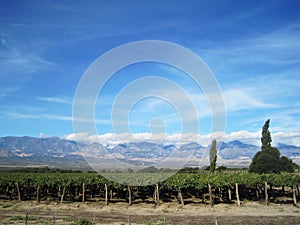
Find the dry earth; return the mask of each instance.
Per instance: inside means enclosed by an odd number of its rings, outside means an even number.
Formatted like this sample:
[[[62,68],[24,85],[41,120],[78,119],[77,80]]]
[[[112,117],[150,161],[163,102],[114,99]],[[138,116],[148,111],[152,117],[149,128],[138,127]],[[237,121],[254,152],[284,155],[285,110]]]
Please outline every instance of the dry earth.
[[[267,206],[261,203],[253,202],[245,202],[239,207],[234,204],[220,204],[216,205],[212,208],[208,205],[198,203],[181,206],[174,202],[168,203],[164,203],[155,208],[152,204],[140,203],[129,206],[125,203],[120,202],[111,204],[107,206],[97,203],[76,203],[52,204],[29,202],[23,202],[19,203],[10,201],[6,202],[2,201],[0,204],[0,224],[24,224],[26,212],[28,212],[28,225],[33,224],[54,224],[54,217],[56,225],[69,224],[74,224],[74,221],[84,218],[90,221],[94,220],[95,224],[114,224],[118,225],[131,223],[132,224],[163,224],[164,219],[166,224],[212,224],[225,225],[238,224],[275,225],[279,224],[281,225],[300,224],[300,209],[290,204],[270,204]]]

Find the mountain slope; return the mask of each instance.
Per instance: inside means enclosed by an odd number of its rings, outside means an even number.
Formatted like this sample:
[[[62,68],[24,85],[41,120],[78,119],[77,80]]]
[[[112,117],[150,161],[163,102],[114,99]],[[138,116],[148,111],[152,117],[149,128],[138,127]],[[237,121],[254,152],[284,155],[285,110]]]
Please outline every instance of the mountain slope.
[[[87,144],[61,139],[56,137],[50,138],[38,138],[24,136],[26,137],[0,137],[0,167],[7,166],[42,166],[77,169],[91,169],[85,160],[100,162],[100,160],[107,163],[111,160],[117,160],[134,165],[152,165],[164,161],[167,157],[171,157],[175,161],[185,161],[184,156],[193,154],[192,160],[187,165],[199,166],[199,159],[206,164],[207,159],[210,146],[206,147],[202,146],[198,143],[194,142],[184,144],[180,146],[172,145],[157,145],[153,143],[143,142],[126,143],[117,145],[112,148],[108,148],[98,143]],[[240,141],[236,140],[227,143],[223,142],[218,143],[218,159],[220,164],[230,166],[237,165],[241,165],[239,160],[244,160],[243,165],[248,164],[256,152],[260,150],[258,146],[246,144]],[[282,154],[295,160],[298,164],[300,160],[300,147],[282,144],[277,146]]]

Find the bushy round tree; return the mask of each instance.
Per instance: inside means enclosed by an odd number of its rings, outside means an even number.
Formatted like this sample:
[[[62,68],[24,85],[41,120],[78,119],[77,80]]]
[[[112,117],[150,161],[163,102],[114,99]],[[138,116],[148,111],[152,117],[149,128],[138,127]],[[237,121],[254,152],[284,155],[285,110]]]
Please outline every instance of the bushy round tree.
[[[271,146],[272,139],[271,136],[269,129],[270,120],[268,119],[265,123],[262,129],[262,134],[261,141],[262,145],[261,147],[261,151],[257,152],[255,156],[253,157],[252,162],[249,167],[249,172],[260,173],[279,173],[283,171],[289,172],[293,172],[294,170],[295,165],[294,164],[291,160],[284,156],[280,157],[280,152],[278,149]]]

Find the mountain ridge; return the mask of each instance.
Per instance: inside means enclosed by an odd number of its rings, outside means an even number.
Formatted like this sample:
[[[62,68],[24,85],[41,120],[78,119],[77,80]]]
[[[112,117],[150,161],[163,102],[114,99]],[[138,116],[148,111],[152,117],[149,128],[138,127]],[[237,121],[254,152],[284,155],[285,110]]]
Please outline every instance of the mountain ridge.
[[[187,163],[187,165],[196,166],[201,160],[206,163],[205,159],[208,157],[208,153],[210,146],[205,147],[196,142],[192,142],[181,145],[177,145],[169,144],[165,145],[148,142],[137,142],[121,143],[111,148],[95,142],[90,144],[78,142],[71,140],[62,139],[58,137],[36,137],[24,136],[20,137],[16,136],[9,136],[5,137],[0,137],[0,166],[13,166],[46,165],[58,167],[83,168],[90,168],[85,159],[109,159],[113,158],[122,161],[130,162],[138,164],[145,164],[149,165],[157,163],[169,157],[179,161],[182,155],[184,159],[185,154],[192,154],[192,158]],[[219,165],[248,165],[256,152],[260,150],[259,146],[244,143],[239,140],[234,140],[229,142],[222,142],[218,143],[218,161]],[[286,156],[294,160],[298,163],[300,162],[300,147],[296,146],[279,143],[278,146],[281,153]]]

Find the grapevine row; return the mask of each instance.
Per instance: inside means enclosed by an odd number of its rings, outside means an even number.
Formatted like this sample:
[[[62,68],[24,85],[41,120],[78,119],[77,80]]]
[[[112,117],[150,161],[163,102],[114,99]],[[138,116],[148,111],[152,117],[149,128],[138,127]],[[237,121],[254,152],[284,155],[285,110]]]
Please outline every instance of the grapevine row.
[[[164,173],[160,174],[144,174],[128,173],[110,174],[111,179],[108,179],[99,174],[91,173],[28,173],[2,172],[0,175],[0,199],[18,199],[19,201],[36,199],[38,201],[42,200],[53,201],[83,201],[97,199],[103,199],[106,204],[114,199],[122,199],[131,203],[133,198],[145,199],[153,196],[153,202],[159,204],[160,198],[170,198],[171,195],[175,196],[181,204],[184,204],[184,198],[191,195],[205,201],[207,196],[211,205],[215,201],[225,202],[230,201],[234,198],[239,202],[244,199],[255,200],[260,200],[265,199],[268,203],[268,197],[274,199],[279,196],[285,196],[292,195],[294,202],[296,206],[299,195],[300,175],[291,173],[279,174],[230,173],[208,174],[175,174],[168,178],[169,174]],[[116,180],[122,183],[121,185],[110,180]]]

